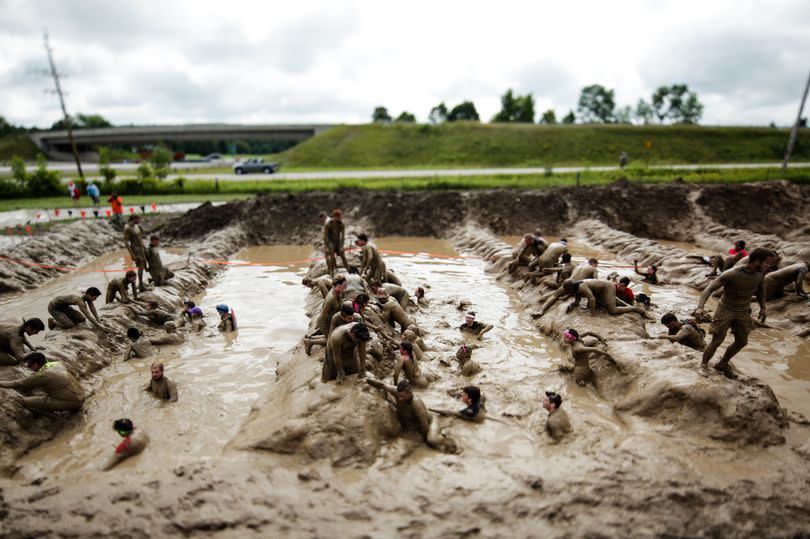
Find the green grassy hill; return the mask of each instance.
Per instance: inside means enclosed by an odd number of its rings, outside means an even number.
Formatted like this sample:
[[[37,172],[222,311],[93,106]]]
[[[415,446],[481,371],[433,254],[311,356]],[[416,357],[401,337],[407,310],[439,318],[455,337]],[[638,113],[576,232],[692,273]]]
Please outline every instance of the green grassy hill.
[[[449,123],[438,125],[353,125],[337,126],[290,149],[277,156],[284,166],[322,168],[390,167],[509,167],[578,164],[617,164],[621,152],[627,152],[632,163],[670,164],[679,163],[772,162],[782,160],[789,133],[788,129],[739,127],[594,125],[552,126],[510,124]],[[795,160],[810,161],[810,129],[802,129],[794,156]],[[645,140],[653,143],[650,151],[644,149]]]

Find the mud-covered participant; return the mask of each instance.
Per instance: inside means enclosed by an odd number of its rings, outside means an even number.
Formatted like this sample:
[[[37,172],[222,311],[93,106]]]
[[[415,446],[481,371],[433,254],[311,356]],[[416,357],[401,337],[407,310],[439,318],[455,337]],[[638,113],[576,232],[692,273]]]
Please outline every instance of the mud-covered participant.
[[[361,262],[360,273],[368,282],[381,281],[386,281],[386,266],[379,251],[375,245],[369,242],[368,237],[364,232],[357,236],[355,243],[361,250]]]
[[[529,267],[530,271],[546,269],[557,265],[561,256],[567,251],[568,242],[565,238],[561,238],[559,241],[549,244],[543,253],[538,257],[533,260]]]
[[[389,296],[394,298],[400,305],[403,309],[407,309],[411,301],[409,292],[404,287],[390,283],[374,283],[377,285],[375,289],[383,288],[388,292]]]
[[[571,273],[571,280],[598,279],[598,267],[599,263],[596,258],[591,258],[586,262],[576,266]]]
[[[472,351],[474,346],[463,344],[458,349],[455,356],[459,365],[459,371],[462,376],[470,377],[480,373],[481,369],[480,365],[474,360],[472,360]]]
[[[137,268],[138,286],[140,291],[145,291],[146,289],[143,279],[143,273],[146,266],[146,252],[143,240],[144,232],[140,225],[140,217],[137,215],[131,215],[128,224],[124,227],[123,234],[124,244]]]
[[[410,306],[418,307],[423,306],[428,306],[430,302],[426,297],[425,289],[422,287],[417,287],[411,300]]]
[[[399,350],[399,359],[395,364],[393,376],[395,386],[399,381],[400,372],[404,374],[411,386],[420,389],[424,389],[429,385],[429,381],[421,372],[419,364],[414,355],[414,345],[410,342],[401,340]]]
[[[618,367],[618,364],[611,354],[605,350],[596,346],[588,346],[583,342],[583,338],[590,336],[598,340],[602,345],[606,347],[607,343],[604,338],[597,334],[592,332],[584,332],[580,335],[576,329],[567,328],[563,334],[563,339],[564,351],[570,354],[570,358],[573,365],[574,379],[578,385],[583,386],[590,382],[596,387],[595,375],[590,366],[589,359],[592,354],[606,358]]]
[[[150,393],[157,398],[162,400],[166,400],[170,402],[176,402],[178,399],[178,394],[176,384],[164,375],[164,364],[155,362],[150,367],[150,371],[151,377],[149,383],[145,386],[144,390]]]
[[[704,351],[706,346],[705,339],[705,333],[694,320],[679,321],[673,313],[665,313],[661,319],[661,323],[668,328],[668,334],[655,337],[658,339],[668,340],[674,343],[678,343],[702,352]]]
[[[29,342],[26,336],[35,335],[45,330],[44,323],[38,318],[30,318],[22,322],[10,320],[4,320],[0,321],[0,366],[8,366],[15,365],[25,360],[25,349],[26,345],[32,351],[38,349]]]
[[[605,280],[589,279],[579,281],[569,280],[565,281],[562,287],[552,294],[541,308],[541,316],[555,303],[562,297],[573,295],[575,300],[566,308],[567,312],[578,307],[583,297],[587,299],[587,306],[592,316],[596,314],[597,303],[604,308],[612,315],[619,315],[634,312],[638,313],[645,317],[650,317],[642,306],[617,306],[616,297],[616,289],[613,282]]]
[[[394,284],[399,286],[403,286],[400,280],[390,268],[386,268],[383,282],[388,283]]]
[[[484,334],[492,330],[494,326],[491,324],[476,321],[476,313],[473,311],[468,311],[465,316],[465,321],[459,326],[459,330],[464,333],[471,333],[475,335],[478,340],[482,340]]]
[[[406,330],[409,326],[414,325],[414,321],[398,302],[392,301],[386,289],[382,287],[375,291],[375,297],[377,302],[376,306],[380,309],[381,317],[384,322],[393,328],[399,323],[401,333]]]
[[[384,390],[388,394],[394,397],[397,416],[402,429],[406,431],[412,430],[418,432],[427,444],[435,449],[445,452],[456,452],[455,443],[450,439],[443,436],[439,431],[438,422],[419,398],[415,396],[412,388],[406,380],[401,381],[395,386],[386,384],[378,380],[367,378],[366,382],[373,387]]]
[[[616,293],[616,297],[627,305],[633,305],[635,302],[635,294],[629,286],[631,281],[629,277],[626,276],[619,279],[614,285]]]
[[[348,280],[344,277],[337,277],[334,281],[333,287],[324,299],[316,324],[317,329],[312,333],[304,338],[305,347],[309,356],[312,345],[326,346],[329,338],[329,330],[332,318],[340,310]]]
[[[136,327],[130,327],[127,331],[127,338],[128,342],[123,356],[123,361],[128,361],[131,357],[140,358],[144,358],[151,357],[155,353],[151,342],[147,339],[141,338],[142,336],[141,332]]]
[[[551,438],[556,442],[562,440],[566,435],[571,433],[572,429],[570,421],[566,412],[560,408],[562,403],[562,399],[560,395],[554,392],[546,391],[544,400],[542,405],[549,413],[546,423],[546,429]]]
[[[136,285],[137,275],[134,270],[128,270],[124,276],[112,279],[107,285],[105,301],[106,305],[118,299],[120,303],[126,304],[132,301],[138,302],[137,290]],[[130,299],[127,289],[130,286],[132,290],[132,299]]]
[[[638,264],[638,260],[634,260],[634,269],[635,273],[643,277],[642,281],[651,284],[659,284],[659,282],[657,274],[658,270],[658,266],[654,264],[649,265],[644,271],[640,271]]]
[[[50,316],[48,320],[48,327],[52,330],[58,327],[62,329],[69,329],[88,320],[96,328],[103,331],[108,330],[101,321],[94,303],[101,295],[100,289],[91,287],[81,294],[73,294],[58,296],[49,302],[48,309]],[[79,311],[75,311],[74,307],[78,307]]]
[[[153,234],[150,238],[149,246],[145,250],[145,258],[147,265],[147,269],[152,279],[153,283],[157,286],[162,286],[169,279],[174,277],[174,273],[163,265],[159,250],[160,242],[159,236]]]
[[[336,255],[340,257],[344,268],[349,268],[344,250],[344,245],[345,227],[342,221],[343,213],[341,209],[334,209],[332,213],[332,217],[324,222],[323,229],[323,237],[324,251],[329,275],[334,276],[336,268]]]
[[[124,460],[140,453],[144,450],[149,443],[150,439],[147,433],[141,429],[136,429],[131,420],[124,418],[113,421],[113,428],[124,440],[117,446],[113,454],[102,467],[103,470],[109,470]]]
[[[346,277],[346,287],[344,292],[344,296],[346,299],[353,300],[358,294],[370,292],[368,286],[365,280],[360,276],[358,268],[352,265],[348,270]]]
[[[564,281],[570,278],[576,266],[573,264],[571,254],[566,252],[561,255],[560,260],[560,264],[552,267],[536,271],[528,272],[524,275],[524,281],[531,280],[533,284],[538,284],[537,279],[541,277],[545,277],[538,283],[554,290],[558,289]]]
[[[323,363],[322,374],[322,382],[335,380],[337,384],[342,384],[346,374],[358,374],[358,378],[365,378],[366,344],[371,338],[368,329],[364,324],[353,322],[337,328],[328,339],[326,356]]]
[[[166,323],[175,319],[175,316],[160,308],[157,301],[151,300],[146,303],[146,308],[131,304],[127,305],[132,312],[141,317],[158,326],[162,326]]]
[[[150,343],[155,346],[172,345],[180,345],[185,341],[185,337],[181,334],[177,332],[175,321],[166,321],[163,326],[165,333],[164,335],[150,339]]]
[[[766,300],[777,299],[782,297],[786,294],[784,289],[792,283],[795,285],[795,294],[800,298],[807,299],[808,295],[803,288],[803,281],[807,277],[810,266],[810,261],[806,261],[793,264],[765,274],[764,283]]]
[[[234,311],[225,304],[216,304],[216,310],[220,317],[220,321],[218,325],[218,330],[225,333],[232,332],[237,329],[236,319]]]
[[[26,391],[39,390],[46,395],[27,396],[22,398],[22,405],[32,411],[76,411],[81,409],[85,396],[81,386],[67,370],[61,362],[47,361],[44,355],[39,352],[32,352],[25,357],[25,364],[35,373],[18,380],[0,382],[0,388],[13,389],[20,391]]]
[[[307,277],[302,279],[302,284],[313,290],[317,288],[321,294],[324,300],[331,289],[333,285],[332,279],[329,275],[325,275],[315,279],[311,279]]]
[[[538,257],[543,254],[547,247],[547,243],[544,239],[533,234],[526,234],[516,246],[513,252],[513,259],[508,266],[508,270],[511,274],[520,266],[530,266],[531,262]]]
[[[190,318],[189,324],[191,331],[198,333],[205,329],[204,314],[200,307],[195,306],[188,309],[188,315]]]
[[[764,285],[764,271],[776,262],[776,255],[773,251],[763,248],[755,248],[750,254],[746,265],[726,270],[703,291],[694,314],[699,321],[703,318],[706,301],[717,290],[722,288],[722,294],[709,330],[712,336],[711,340],[704,352],[699,372],[704,376],[708,375],[708,366],[711,359],[731,329],[735,341],[726,349],[721,359],[714,368],[730,378],[738,377],[730,363],[731,359],[747,345],[749,333],[753,330],[755,324],[751,316],[751,298],[755,295],[760,306],[759,321],[764,324],[767,314]]]
[[[430,411],[442,415],[456,417],[468,421],[479,423],[483,423],[486,418],[486,413],[482,406],[482,397],[480,388],[471,385],[463,388],[460,393],[460,398],[466,407],[464,409],[457,411],[450,410],[429,408]]]

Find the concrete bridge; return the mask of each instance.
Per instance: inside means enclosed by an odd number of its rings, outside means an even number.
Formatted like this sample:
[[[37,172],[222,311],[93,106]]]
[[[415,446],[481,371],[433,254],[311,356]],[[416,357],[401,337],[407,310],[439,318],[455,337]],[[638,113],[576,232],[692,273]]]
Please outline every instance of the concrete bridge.
[[[300,141],[311,137],[331,127],[327,124],[273,124],[251,125],[227,124],[190,124],[192,125],[120,127],[89,129],[78,129],[73,131],[75,142],[83,153],[89,150],[90,146],[104,145],[143,144],[177,141],[243,140],[283,140]],[[71,158],[67,130],[37,132],[30,135],[32,140],[45,155],[52,158]]]

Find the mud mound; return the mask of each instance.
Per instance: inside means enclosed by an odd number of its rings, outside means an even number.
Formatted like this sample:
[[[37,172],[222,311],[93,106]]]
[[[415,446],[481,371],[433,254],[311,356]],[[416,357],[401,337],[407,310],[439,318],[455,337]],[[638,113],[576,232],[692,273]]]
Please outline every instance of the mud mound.
[[[695,373],[701,356],[689,348],[649,340],[644,319],[635,313],[618,316],[602,314],[592,318],[580,310],[565,313],[566,302],[559,302],[543,316],[537,318],[537,326],[544,333],[558,338],[567,327],[593,331],[609,341],[608,349],[618,362],[618,367],[603,359],[590,360],[596,374],[596,387],[600,394],[614,402],[617,410],[631,412],[693,433],[706,435],[725,441],[746,444],[772,444],[785,442],[782,430],[787,424],[786,417],[771,388],[755,379],[729,380],[719,375],[705,381]],[[455,237],[460,247],[482,253],[505,249],[509,247],[485,230],[469,227],[456,232]],[[537,309],[541,290],[538,286],[527,285],[520,287],[520,299],[530,309]],[[512,279],[506,274],[501,274],[504,279]]]

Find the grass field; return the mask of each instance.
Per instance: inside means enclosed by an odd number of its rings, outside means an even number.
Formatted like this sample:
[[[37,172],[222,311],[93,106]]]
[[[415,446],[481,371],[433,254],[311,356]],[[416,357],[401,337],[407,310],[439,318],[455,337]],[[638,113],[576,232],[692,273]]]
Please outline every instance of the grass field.
[[[463,176],[412,178],[351,179],[331,180],[283,180],[261,179],[255,181],[219,182],[219,193],[213,180],[185,179],[180,193],[177,182],[159,182],[154,194],[123,195],[125,205],[166,204],[170,203],[242,199],[264,192],[298,192],[312,190],[360,189],[377,190],[416,190],[471,189],[504,189],[509,188],[540,189],[573,186],[577,185],[577,175],[573,173],[547,175]],[[660,169],[654,170],[638,167],[631,167],[622,171],[587,171],[580,174],[580,186],[605,185],[623,178],[640,183],[670,182],[679,179],[692,183],[736,183],[782,179],[805,184],[810,183],[810,169],[789,169],[784,173],[778,169],[749,169],[721,170],[705,169],[686,171]],[[72,204],[66,196],[50,198],[25,198],[0,200],[0,212],[24,208],[68,208]]]
[[[564,125],[546,126],[523,124],[485,124],[461,122],[436,125],[367,125],[337,126],[276,156],[288,172],[299,167],[318,168],[440,167],[482,167],[592,165],[617,164],[620,152],[628,152],[631,163],[658,164],[690,163],[694,164],[781,161],[789,133],[787,129],[742,127],[586,125]],[[810,130],[802,129],[794,155],[795,160],[810,160]],[[651,142],[651,150],[645,150],[645,142]]]

